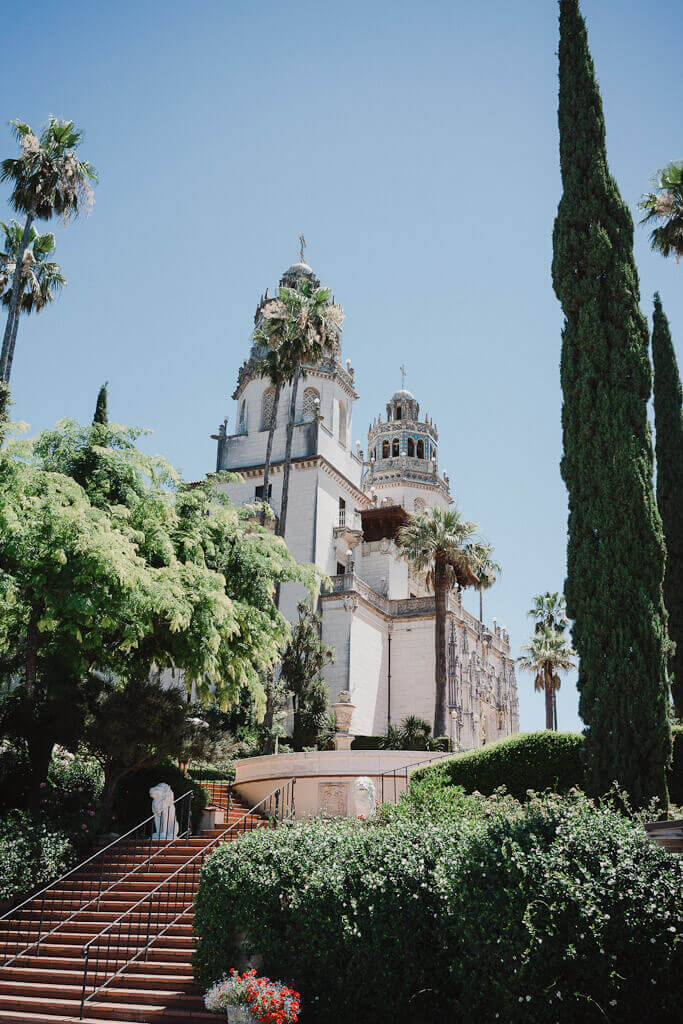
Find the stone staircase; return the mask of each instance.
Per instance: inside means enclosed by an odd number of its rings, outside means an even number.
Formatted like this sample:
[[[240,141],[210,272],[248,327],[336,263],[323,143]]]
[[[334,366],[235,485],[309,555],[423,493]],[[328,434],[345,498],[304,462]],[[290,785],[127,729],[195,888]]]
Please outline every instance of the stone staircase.
[[[0,921],[0,953],[22,949],[42,935],[39,949],[33,948],[4,967],[0,962],[0,1024],[58,1024],[80,1020],[85,968],[84,945],[97,936],[89,952],[85,996],[90,996],[100,984],[109,982],[85,1003],[83,1020],[89,1024],[107,1021],[176,1024],[216,1021],[215,1015],[204,1011],[202,994],[193,981],[191,962],[194,946],[192,902],[198,882],[203,852],[209,852],[228,826],[235,825],[223,842],[254,828],[267,826],[268,822],[233,798],[228,802],[228,786],[214,783],[211,801],[225,809],[225,823],[196,837],[154,844],[152,861],[138,851],[127,860],[125,850],[118,852],[115,871],[121,876],[133,868],[141,869],[102,892],[98,902],[81,911],[73,909],[87,902],[82,895],[98,884],[88,873],[88,865],[49,890],[44,898],[35,898],[10,918]],[[151,946],[135,961],[126,965],[130,957],[143,950],[151,936]],[[110,932],[100,934],[109,925]]]

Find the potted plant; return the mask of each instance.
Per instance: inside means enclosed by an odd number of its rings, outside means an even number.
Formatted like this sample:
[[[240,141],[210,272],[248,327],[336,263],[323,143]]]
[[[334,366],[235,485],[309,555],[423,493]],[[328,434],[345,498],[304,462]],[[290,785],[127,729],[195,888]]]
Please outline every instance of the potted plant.
[[[206,993],[204,1002],[207,1010],[219,1012],[225,1010],[230,1024],[297,1024],[300,1009],[300,997],[298,992],[280,982],[272,981],[266,977],[258,977],[255,968],[240,974],[235,969],[231,969],[230,974],[212,985]]]

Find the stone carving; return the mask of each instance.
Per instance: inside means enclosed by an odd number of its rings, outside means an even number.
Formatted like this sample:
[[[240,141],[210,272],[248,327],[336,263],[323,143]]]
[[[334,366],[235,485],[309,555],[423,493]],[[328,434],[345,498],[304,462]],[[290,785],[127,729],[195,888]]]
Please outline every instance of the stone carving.
[[[358,818],[366,818],[370,817],[375,813],[376,805],[376,793],[375,786],[371,778],[366,776],[363,776],[356,779],[353,790],[354,815]]]
[[[155,830],[152,838],[165,840],[178,838],[178,825],[175,811],[173,791],[167,783],[160,783],[149,789],[149,794],[152,799],[152,811],[154,816]]]
[[[333,817],[344,816],[348,813],[348,783],[322,782],[318,786],[319,798],[318,802],[320,812]]]

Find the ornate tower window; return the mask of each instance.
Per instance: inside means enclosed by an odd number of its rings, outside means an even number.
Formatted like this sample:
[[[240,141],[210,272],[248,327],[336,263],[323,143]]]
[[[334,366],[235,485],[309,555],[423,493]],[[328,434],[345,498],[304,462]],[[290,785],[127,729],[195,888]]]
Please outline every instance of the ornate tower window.
[[[400,441],[398,437],[395,437],[392,442],[392,457],[396,457],[400,455]]]
[[[390,446],[389,441],[385,439],[382,443],[382,458],[387,460],[390,456]]]
[[[315,418],[318,412],[320,405],[320,395],[317,389],[312,387],[306,387],[304,391],[303,400],[303,420],[306,422],[312,422]]]
[[[413,437],[409,437],[407,441],[407,455],[410,457],[414,457],[415,453],[415,445]]]
[[[425,500],[419,496],[414,499],[414,511],[417,515],[421,513],[425,510]]]
[[[347,421],[346,406],[341,400],[339,403],[339,440],[342,445],[346,446],[347,436]]]
[[[425,446],[424,441],[420,439],[417,443],[417,459],[425,459]]]
[[[238,433],[242,434],[247,432],[247,421],[246,404],[246,400],[243,400],[241,404],[240,409],[238,420]]]
[[[262,398],[262,420],[261,429],[266,430],[270,429],[272,419],[275,412],[274,404],[275,400],[275,392],[273,387],[268,387],[264,392]]]
[[[399,404],[396,408],[396,419],[401,421],[402,417],[402,408]]]

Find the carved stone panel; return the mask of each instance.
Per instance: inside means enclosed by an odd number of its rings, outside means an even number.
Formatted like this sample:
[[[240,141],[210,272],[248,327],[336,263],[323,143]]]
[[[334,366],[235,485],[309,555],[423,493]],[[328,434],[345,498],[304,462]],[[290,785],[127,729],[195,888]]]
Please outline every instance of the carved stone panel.
[[[319,812],[333,817],[340,816],[344,816],[348,814],[348,797],[349,783],[327,782],[320,782],[318,788],[318,804]]]

